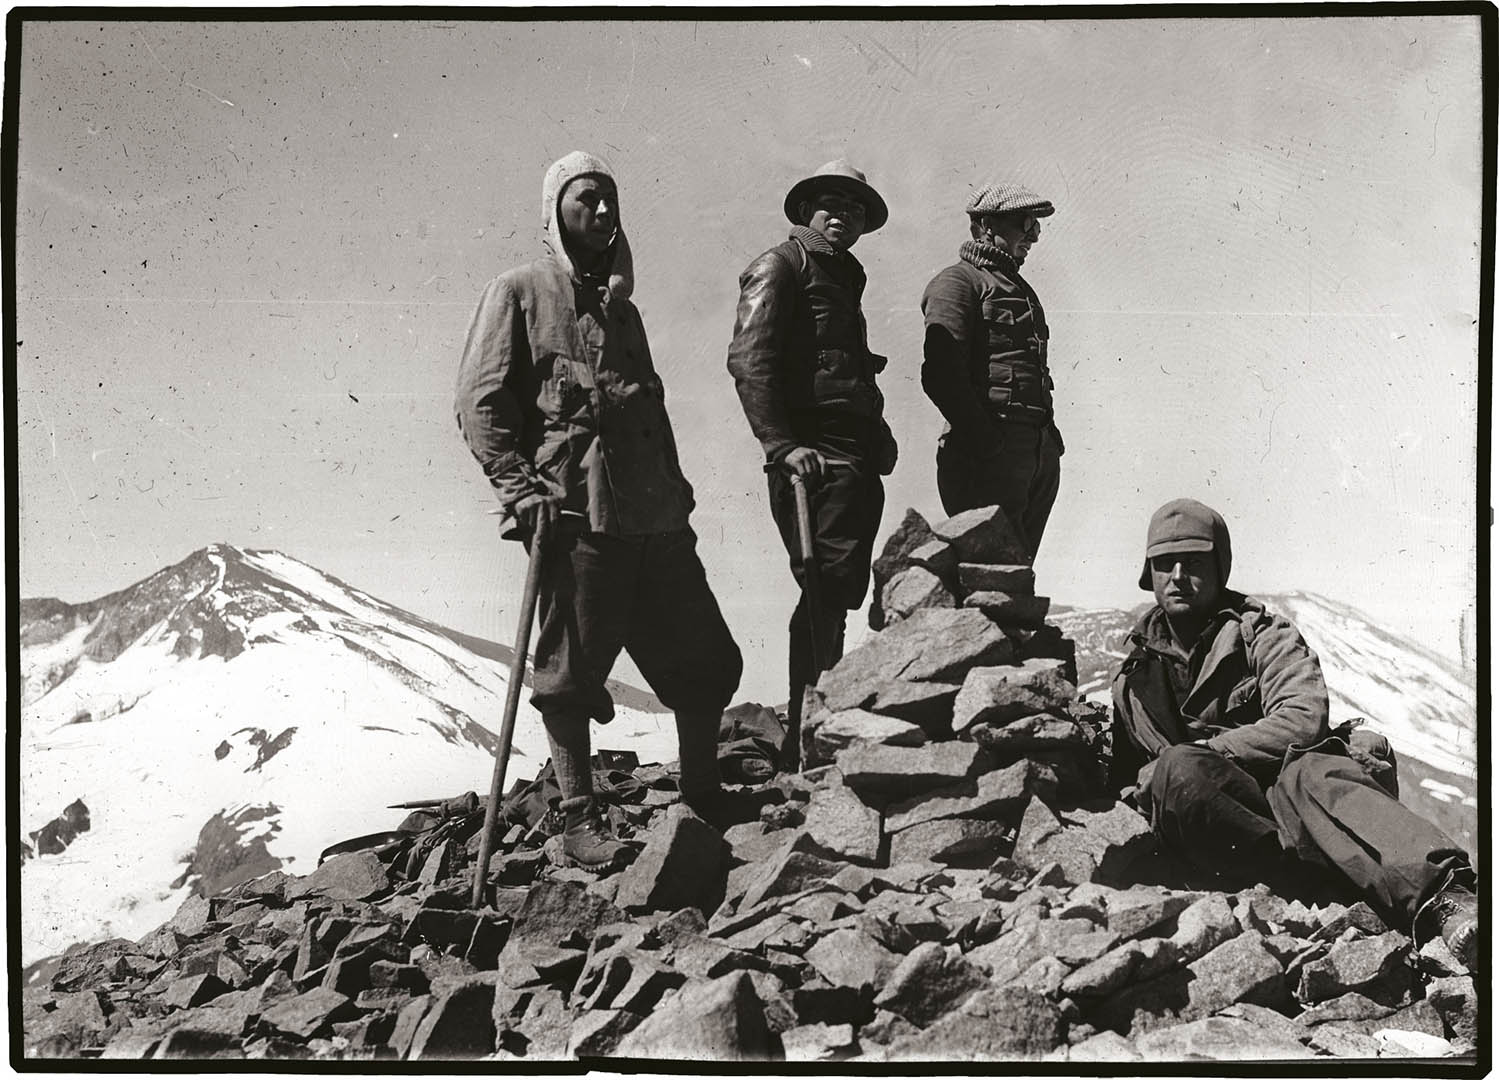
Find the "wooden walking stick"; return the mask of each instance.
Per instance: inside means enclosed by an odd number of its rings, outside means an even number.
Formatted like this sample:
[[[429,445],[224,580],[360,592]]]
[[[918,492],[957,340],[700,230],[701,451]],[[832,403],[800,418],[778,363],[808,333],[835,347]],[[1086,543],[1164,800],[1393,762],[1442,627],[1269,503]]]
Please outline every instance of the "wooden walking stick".
[[[552,521],[550,504],[538,509],[536,525],[532,540],[517,632],[495,764],[481,837],[481,841],[470,900],[472,909],[481,906],[495,835],[525,671],[525,664],[537,602],[544,551],[549,539]]]

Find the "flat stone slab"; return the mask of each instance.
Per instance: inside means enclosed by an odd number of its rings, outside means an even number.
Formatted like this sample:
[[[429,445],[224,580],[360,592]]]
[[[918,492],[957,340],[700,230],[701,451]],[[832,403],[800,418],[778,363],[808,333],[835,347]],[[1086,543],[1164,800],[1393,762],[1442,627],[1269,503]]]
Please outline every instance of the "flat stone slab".
[[[964,562],[958,565],[957,571],[959,584],[965,594],[976,592],[1001,592],[1016,596],[1029,596],[1034,594],[1035,574],[1033,568],[1025,564],[1003,565]]]
[[[1045,618],[1049,610],[1050,598],[1036,595],[1019,595],[997,591],[978,591],[969,593],[964,599],[963,607],[980,609],[989,618],[1000,626],[1022,629],[1040,629],[1045,623]]]
[[[817,687],[830,711],[868,707],[886,684],[902,681],[957,682],[971,667],[1007,663],[1013,656],[1013,645],[1001,630],[980,611],[971,609],[929,609],[917,612],[846,654],[835,666],[821,676]]]
[[[881,814],[861,801],[849,788],[840,786],[815,790],[808,804],[802,829],[815,850],[833,858],[861,864],[872,864],[878,861],[881,841]]]
[[[968,864],[978,855],[985,864],[998,854],[1008,830],[1000,822],[955,818],[946,818],[912,826],[891,836],[890,856],[893,863],[924,857],[936,862]]]
[[[961,732],[976,724],[1004,725],[1036,714],[1052,712],[1065,718],[1067,707],[1076,699],[1076,689],[1065,677],[1063,660],[1033,658],[1021,663],[1001,666],[973,666],[967,673],[953,707],[953,731]]]
[[[1055,792],[1056,778],[1048,768],[1022,759],[1001,770],[982,773],[977,777],[893,804],[886,809],[885,829],[892,834],[931,821],[947,818],[971,818],[1016,824],[1032,796],[1048,798]]]
[[[960,562],[1005,565],[1028,564],[1030,560],[1015,531],[1004,512],[999,506],[989,506],[966,511],[930,526],[934,535],[952,545],[958,555]]]
[[[685,804],[678,803],[668,807],[664,823],[651,831],[644,848],[620,877],[614,905],[628,911],[673,911],[717,902],[714,896],[729,847],[718,832],[694,814]]]
[[[803,729],[809,731],[818,763],[830,762],[839,751],[857,743],[897,746],[919,746],[928,742],[928,735],[922,728],[913,723],[864,709],[849,709],[829,713],[815,726]]]
[[[835,761],[847,784],[861,795],[905,794],[949,786],[981,772],[989,761],[980,747],[968,742],[950,741],[909,748],[905,747],[855,745],[838,753]]]
[[[922,566],[910,566],[896,574],[883,587],[881,601],[887,627],[919,610],[957,607],[957,601],[940,578]]]

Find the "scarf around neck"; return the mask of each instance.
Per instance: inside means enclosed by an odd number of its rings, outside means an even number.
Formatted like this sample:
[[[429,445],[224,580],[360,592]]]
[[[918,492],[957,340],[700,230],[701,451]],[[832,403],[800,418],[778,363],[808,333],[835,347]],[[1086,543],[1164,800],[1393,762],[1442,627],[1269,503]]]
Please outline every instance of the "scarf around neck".
[[[990,243],[974,239],[970,239],[962,243],[959,254],[961,259],[982,269],[991,271],[1000,270],[1010,273],[1017,273],[1020,268],[1018,263],[1010,253],[999,247]]]

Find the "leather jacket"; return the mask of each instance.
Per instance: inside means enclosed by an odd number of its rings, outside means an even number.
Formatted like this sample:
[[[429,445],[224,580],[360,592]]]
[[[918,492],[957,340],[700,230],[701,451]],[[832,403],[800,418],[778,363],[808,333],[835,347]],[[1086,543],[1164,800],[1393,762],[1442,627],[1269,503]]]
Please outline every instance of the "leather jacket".
[[[776,463],[795,446],[808,444],[813,414],[824,411],[868,419],[872,430],[882,420],[883,398],[874,381],[887,359],[868,350],[865,321],[860,306],[867,277],[853,255],[839,251],[813,229],[796,225],[788,240],[760,255],[740,276],[741,295],[727,363],[749,423],[769,462]]]

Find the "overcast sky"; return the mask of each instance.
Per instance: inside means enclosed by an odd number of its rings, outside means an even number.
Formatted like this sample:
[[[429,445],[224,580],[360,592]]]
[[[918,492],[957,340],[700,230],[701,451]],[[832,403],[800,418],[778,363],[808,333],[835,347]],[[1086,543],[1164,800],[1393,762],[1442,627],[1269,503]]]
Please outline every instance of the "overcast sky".
[[[1015,178],[1057,204],[1025,269],[1046,307],[1064,456],[1061,492],[1037,566],[1039,591],[1072,605],[1132,606],[1146,519],[1167,498],[1191,494],[1222,510],[1234,535],[1234,584],[1247,591],[1313,590],[1364,609],[1387,627],[1455,658],[1475,601],[1478,263],[1480,252],[1480,29],[1477,17],[816,22],[28,22],[22,35],[17,254],[21,593],[80,601],[126,585],[212,541],[279,549],[390,601],[468,632],[509,641],[524,568],[520,549],[498,542],[488,489],[452,421],[452,384],[465,331],[484,282],[541,251],[540,182],[548,163],[574,148],[601,153],[615,165],[638,274],[637,293],[698,507],[694,518],[709,575],[749,661],[740,698],[784,700],[784,625],[796,595],[766,507],[760,456],[724,367],[741,269],[787,232],[780,206],[788,186],[834,156],[852,159],[890,203],[890,224],[860,241],[872,348],[892,358],[882,380],[902,457],[890,485],[882,537],[911,505],[937,518],[933,455],[941,418],[920,391],[921,290],[966,238],[965,196],[977,182]]]

